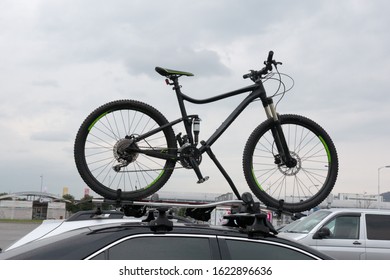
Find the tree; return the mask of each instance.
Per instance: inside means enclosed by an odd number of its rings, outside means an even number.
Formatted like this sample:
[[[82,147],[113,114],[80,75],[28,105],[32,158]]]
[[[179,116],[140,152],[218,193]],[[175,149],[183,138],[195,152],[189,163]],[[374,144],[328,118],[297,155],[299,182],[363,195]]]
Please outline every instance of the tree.
[[[93,204],[92,199],[94,198],[93,197],[89,195],[85,195],[83,198],[78,201],[75,200],[74,196],[73,196],[69,194],[65,194],[67,195],[63,195],[63,198],[67,200],[66,205],[66,211],[70,212],[71,213],[75,213],[79,211],[93,210],[93,209],[97,208],[97,206]],[[106,210],[111,209],[111,205],[104,203],[99,207],[103,210]]]
[[[5,193],[0,193],[0,197],[4,195],[5,195],[9,194],[7,193],[3,192]],[[10,197],[6,198],[2,199],[4,200],[12,200],[12,198]]]
[[[93,210],[94,208],[94,206],[92,202],[93,197],[89,195],[85,195],[79,202],[78,204],[79,208],[79,210],[83,211],[88,210]]]
[[[78,211],[78,207],[75,203],[75,199],[74,196],[73,196],[69,194],[65,194],[64,196],[63,194],[63,198],[71,202],[66,202],[66,211],[73,213],[74,213]]]

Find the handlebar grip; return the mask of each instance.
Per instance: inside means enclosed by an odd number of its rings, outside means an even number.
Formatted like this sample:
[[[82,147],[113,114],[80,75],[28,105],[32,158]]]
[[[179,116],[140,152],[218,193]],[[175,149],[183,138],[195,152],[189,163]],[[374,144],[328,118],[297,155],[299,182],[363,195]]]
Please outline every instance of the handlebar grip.
[[[249,73],[244,75],[243,74],[243,79],[245,79],[249,78],[251,74]]]
[[[269,52],[267,60],[267,64],[268,64],[272,63],[272,59],[273,59],[274,52],[272,50],[270,51]]]

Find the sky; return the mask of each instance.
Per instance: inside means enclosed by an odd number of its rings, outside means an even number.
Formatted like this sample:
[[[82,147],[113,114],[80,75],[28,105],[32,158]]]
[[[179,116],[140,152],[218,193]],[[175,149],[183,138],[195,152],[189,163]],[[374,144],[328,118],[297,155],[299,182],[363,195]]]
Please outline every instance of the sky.
[[[74,197],[81,197],[86,186],[76,170],[73,155],[74,139],[80,124],[97,107],[112,100],[133,99],[145,102],[160,110],[170,121],[179,118],[179,112],[173,91],[165,85],[164,79],[153,70],[157,66],[192,72],[196,76],[182,78],[183,93],[201,99],[250,85],[242,76],[250,69],[260,69],[270,49],[274,51],[276,60],[284,62],[278,69],[294,78],[295,84],[278,106],[279,113],[291,113],[306,116],[317,122],[330,134],[337,148],[340,163],[339,177],[332,193],[378,193],[378,175],[380,175],[380,192],[390,191],[390,168],[377,169],[390,164],[390,83],[388,77],[390,70],[390,32],[389,1],[368,0],[278,1],[246,0],[151,1],[47,0],[1,0],[0,5],[0,131],[1,135],[0,156],[0,192],[35,191],[41,190],[60,195],[65,186]],[[232,177],[240,192],[249,191],[242,172],[242,152],[251,131],[266,118],[260,103],[253,103],[213,146],[214,153]],[[196,184],[197,179],[192,170],[176,170],[163,190],[169,192],[226,193],[232,190],[205,154],[200,168],[210,179],[202,184]],[[208,105],[188,105],[188,113],[199,114],[202,120],[200,139],[207,139],[242,97],[233,98]]]

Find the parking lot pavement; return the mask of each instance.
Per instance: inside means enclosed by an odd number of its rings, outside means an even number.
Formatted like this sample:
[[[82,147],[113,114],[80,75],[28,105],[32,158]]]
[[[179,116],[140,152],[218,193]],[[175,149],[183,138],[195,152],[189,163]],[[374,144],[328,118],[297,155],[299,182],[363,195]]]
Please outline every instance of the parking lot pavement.
[[[38,223],[22,223],[4,222],[0,222],[0,248],[4,250],[26,234],[30,232],[41,224]]]

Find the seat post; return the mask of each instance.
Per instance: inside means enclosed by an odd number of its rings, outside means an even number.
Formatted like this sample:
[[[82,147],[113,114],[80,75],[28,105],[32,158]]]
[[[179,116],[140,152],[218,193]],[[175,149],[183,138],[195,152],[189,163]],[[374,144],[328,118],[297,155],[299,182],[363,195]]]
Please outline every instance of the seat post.
[[[191,128],[192,126],[191,120],[188,117],[185,106],[184,101],[181,90],[181,86],[179,83],[179,77],[181,76],[176,75],[172,75],[170,78],[173,82],[174,87],[173,88],[175,91],[177,98],[179,106],[183,120],[187,136],[191,144],[192,142],[193,144],[193,137]]]

